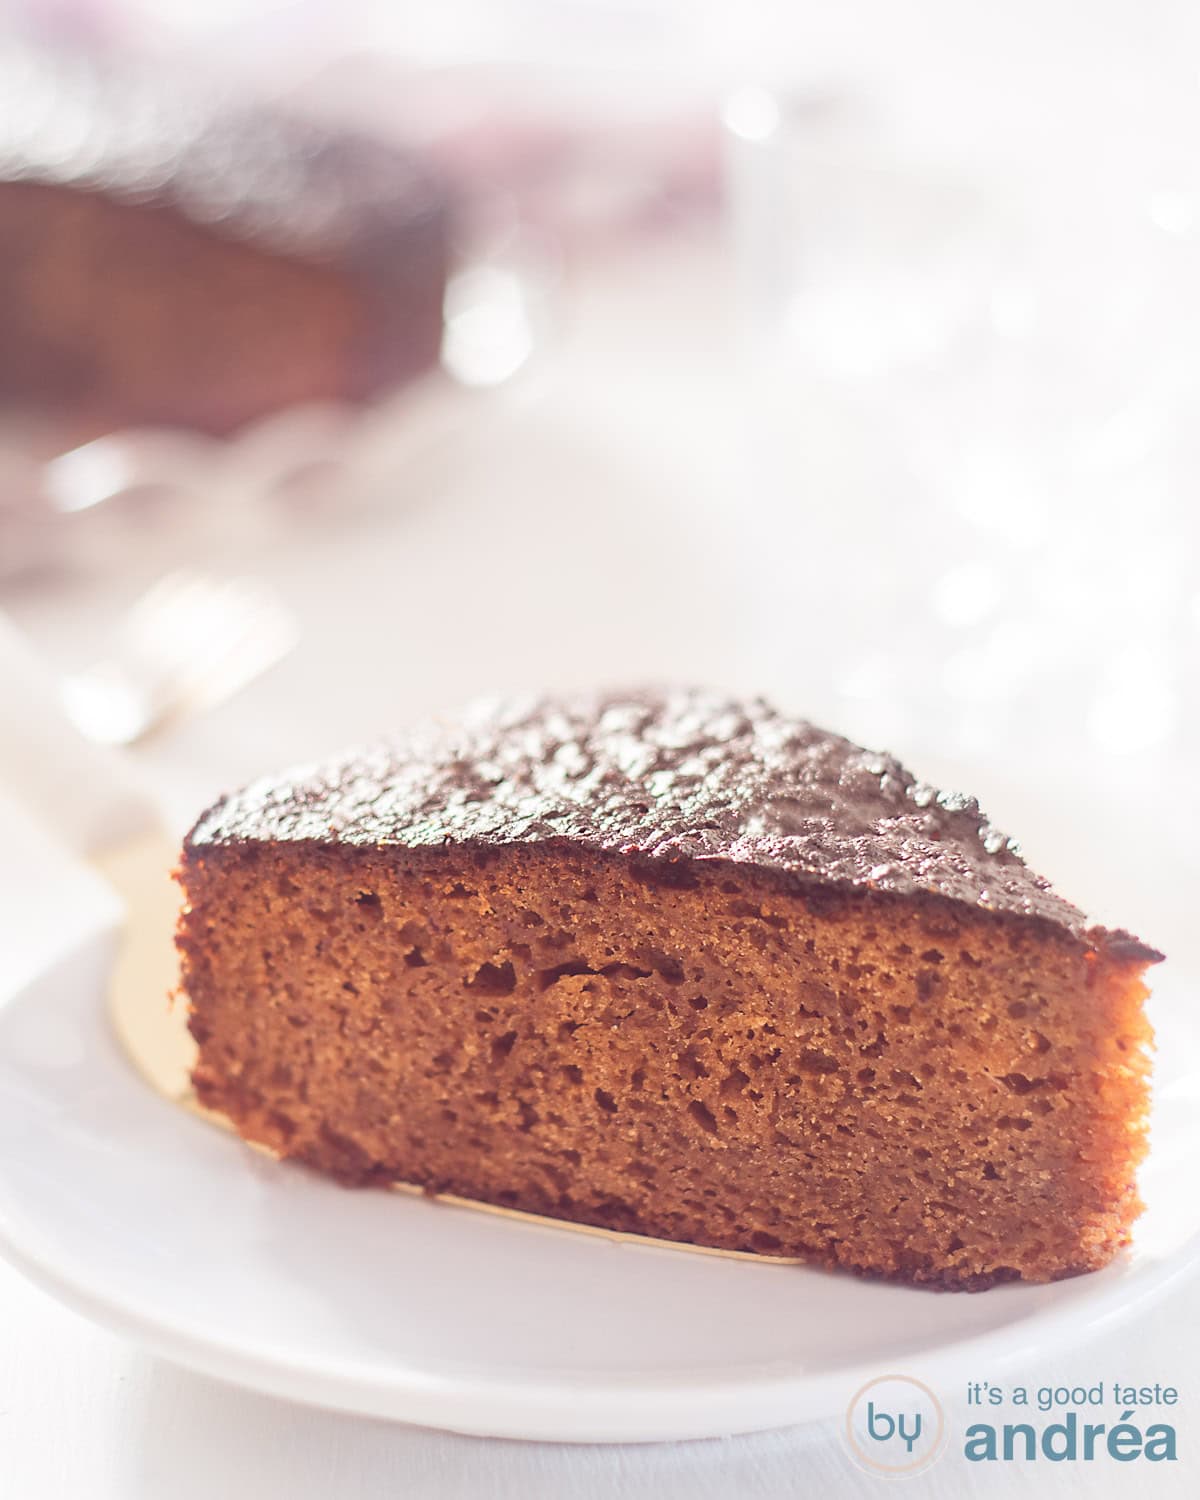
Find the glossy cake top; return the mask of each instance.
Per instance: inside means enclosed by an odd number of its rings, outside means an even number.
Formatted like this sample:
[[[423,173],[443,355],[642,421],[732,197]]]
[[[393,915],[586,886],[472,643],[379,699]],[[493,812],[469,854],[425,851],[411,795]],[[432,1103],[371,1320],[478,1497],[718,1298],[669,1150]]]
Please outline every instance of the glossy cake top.
[[[974,800],[918,782],[894,757],[866,750],[803,720],[785,717],[761,700],[734,701],[708,692],[684,690],[480,703],[458,723],[427,726],[393,742],[260,782],[222,800],[202,816],[189,837],[189,848],[241,842],[304,841],[374,847],[498,846],[563,841],[584,849],[664,861],[726,861],[792,878],[797,884],[936,896],[970,907],[1046,921],[1082,939],[1087,932],[1084,916],[1026,867],[1014,843],[990,825]],[[1132,944],[1143,956],[1151,953],[1126,935],[1092,931],[1091,939]]]
[[[0,182],[28,182],[74,188],[145,204],[169,206],[196,224],[298,255],[334,256],[375,238],[390,241],[398,228],[441,217],[443,204],[437,184],[403,151],[357,135],[330,130],[280,110],[248,105],[188,76],[164,78],[137,63],[103,55],[51,51],[0,43]]]

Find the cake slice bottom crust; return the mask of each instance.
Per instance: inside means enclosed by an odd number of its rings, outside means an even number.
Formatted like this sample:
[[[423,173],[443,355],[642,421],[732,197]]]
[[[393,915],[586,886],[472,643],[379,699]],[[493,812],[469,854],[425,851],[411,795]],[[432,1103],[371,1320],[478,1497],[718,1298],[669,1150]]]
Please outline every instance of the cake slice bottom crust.
[[[1043,1281],[1100,1268],[1126,1241],[1139,1208],[1134,1172],[1145,1150],[1149,1029],[1142,1011],[1144,953],[1083,942],[1045,923],[882,893],[805,891],[726,862],[673,867],[558,847],[413,851],[283,842],[209,847],[187,853],[179,940],[198,1060],[193,1079],[201,1103],[226,1115],[244,1137],[352,1183],[400,1182],[573,1222],[723,1249],[789,1256],[878,1276],[972,1290],[1014,1278]]]

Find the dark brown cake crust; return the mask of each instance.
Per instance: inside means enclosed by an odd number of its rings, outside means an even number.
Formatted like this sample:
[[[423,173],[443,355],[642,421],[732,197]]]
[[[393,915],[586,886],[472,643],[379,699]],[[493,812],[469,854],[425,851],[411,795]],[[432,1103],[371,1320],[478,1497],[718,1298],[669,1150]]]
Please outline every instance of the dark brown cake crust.
[[[254,784],[203,813],[188,838],[189,847],[242,842],[306,841],[415,850],[452,845],[483,848],[552,842],[669,865],[721,860],[773,874],[792,887],[867,890],[938,901],[1048,923],[1091,947],[1099,943],[1151,961],[1162,957],[1128,934],[1087,927],[1086,917],[1026,866],[1014,842],[993,828],[974,799],[919,783],[893,756],[869,751],[809,723],[783,716],[761,700],[733,701],[716,694],[683,690],[481,704],[464,723],[420,730],[404,740]]]

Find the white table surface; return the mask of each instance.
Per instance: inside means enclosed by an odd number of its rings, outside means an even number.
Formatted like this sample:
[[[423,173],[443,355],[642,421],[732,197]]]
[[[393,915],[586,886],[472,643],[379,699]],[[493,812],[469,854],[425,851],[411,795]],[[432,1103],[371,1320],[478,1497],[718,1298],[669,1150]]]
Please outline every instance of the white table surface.
[[[536,381],[445,454],[397,480],[397,507],[358,527],[280,537],[253,559],[300,612],[305,634],[300,650],[242,696],[139,755],[142,773],[180,826],[226,785],[283,761],[302,759],[482,691],[605,680],[681,678],[772,689],[795,707],[804,684],[765,680],[754,595],[753,539],[735,525],[739,473],[726,324],[711,312],[720,287],[712,257],[646,256],[618,282],[578,285],[563,348]],[[0,1500],[257,1500],[276,1495],[312,1500],[357,1496],[502,1497],[777,1497],[874,1494],[883,1482],[852,1467],[834,1422],[750,1437],[642,1447],[571,1447],[478,1440],[307,1410],[217,1384],[148,1357],[64,1310],[0,1263]],[[905,1491],[940,1497],[1038,1494],[1067,1482],[1073,1492],[1116,1496],[1199,1493],[1200,1283],[1191,1283],[1138,1322],[1020,1373],[1033,1385],[1111,1379],[1177,1386],[1181,1460],[1173,1465],[1072,1465],[968,1465],[953,1450]],[[1051,872],[1082,899],[1102,894],[1165,946],[1191,926],[1190,898],[1167,905],[1170,882],[1146,880],[1144,871],[1097,866],[1087,847],[1049,826],[1041,837],[1057,861]],[[133,576],[110,576],[66,593],[30,592],[8,603],[53,662],[77,663],[98,631],[137,590]],[[634,329],[652,329],[633,370],[622,354]],[[1060,824],[1086,818],[1086,790],[1058,811]],[[995,784],[1005,812],[1021,813],[1026,794]],[[952,1432],[963,1410],[946,1390]]]

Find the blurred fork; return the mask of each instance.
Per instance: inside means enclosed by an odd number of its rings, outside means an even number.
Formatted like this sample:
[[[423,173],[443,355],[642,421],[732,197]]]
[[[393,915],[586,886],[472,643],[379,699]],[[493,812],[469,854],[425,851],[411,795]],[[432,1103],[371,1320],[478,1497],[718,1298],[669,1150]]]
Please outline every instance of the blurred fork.
[[[263,582],[247,578],[219,580],[196,572],[178,571],[165,576],[134,604],[117,628],[106,652],[88,668],[64,678],[60,691],[66,711],[80,732],[97,744],[130,745],[186,715],[224,700],[286,654],[296,642],[298,632],[293,616]]]

